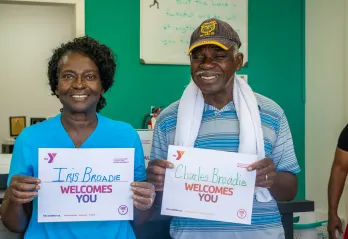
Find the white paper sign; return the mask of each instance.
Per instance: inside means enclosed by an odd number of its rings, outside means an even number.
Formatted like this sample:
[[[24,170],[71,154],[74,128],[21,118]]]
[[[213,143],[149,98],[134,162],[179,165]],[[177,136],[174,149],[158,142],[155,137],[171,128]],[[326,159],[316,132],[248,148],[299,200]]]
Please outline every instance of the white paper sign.
[[[256,171],[248,172],[246,167],[257,160],[257,155],[252,155],[235,153],[203,149],[191,148],[176,146],[169,146],[168,155],[167,159],[174,164],[174,168],[166,170],[164,190],[161,212],[162,215],[193,218],[236,223],[247,224],[251,224],[252,209],[256,175]]]
[[[110,149],[72,149],[50,148],[39,148],[39,167],[38,176],[41,181],[40,189],[38,193],[38,222],[92,221],[113,220],[133,220],[133,201],[131,197],[132,193],[130,184],[134,181],[134,148]]]

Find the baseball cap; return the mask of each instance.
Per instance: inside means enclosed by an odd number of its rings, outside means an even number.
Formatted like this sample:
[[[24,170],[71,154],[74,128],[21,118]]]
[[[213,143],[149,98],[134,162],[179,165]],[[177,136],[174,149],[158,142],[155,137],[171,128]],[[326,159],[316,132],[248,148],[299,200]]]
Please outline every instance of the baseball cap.
[[[197,47],[204,45],[211,44],[216,45],[220,47],[225,50],[228,50],[232,46],[233,42],[237,44],[239,49],[240,45],[241,47],[241,42],[238,33],[226,22],[219,20],[215,18],[211,18],[202,22],[199,27],[197,27],[191,36],[189,49],[187,54],[189,54]]]

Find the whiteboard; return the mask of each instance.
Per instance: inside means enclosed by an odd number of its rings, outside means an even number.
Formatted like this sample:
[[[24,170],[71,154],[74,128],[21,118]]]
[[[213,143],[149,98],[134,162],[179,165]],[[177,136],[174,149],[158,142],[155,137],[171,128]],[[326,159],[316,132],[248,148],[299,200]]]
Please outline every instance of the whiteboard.
[[[189,65],[189,57],[187,53],[189,46],[190,37],[193,31],[205,20],[212,17],[228,22],[238,33],[242,43],[240,50],[244,55],[244,63],[248,62],[248,54],[247,50],[248,44],[248,0],[140,0],[140,62],[143,64],[168,64]]]

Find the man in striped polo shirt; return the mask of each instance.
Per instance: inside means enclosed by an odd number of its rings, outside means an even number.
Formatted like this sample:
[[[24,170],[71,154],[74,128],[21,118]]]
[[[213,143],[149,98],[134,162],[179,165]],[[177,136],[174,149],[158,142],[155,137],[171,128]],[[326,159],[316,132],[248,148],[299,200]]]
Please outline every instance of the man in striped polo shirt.
[[[266,158],[253,164],[253,170],[257,171],[256,182],[255,186],[267,188],[271,194],[272,198],[269,202],[260,202],[254,196],[252,221],[250,225],[177,217],[171,219],[170,234],[173,239],[275,239],[285,238],[280,215],[276,200],[281,201],[293,200],[297,193],[297,179],[296,175],[300,170],[294,150],[292,137],[284,111],[273,101],[259,94],[255,94],[256,99],[260,114]],[[192,33],[190,45],[191,75],[194,82],[202,92],[205,104],[199,131],[194,147],[233,152],[238,152],[239,140],[239,123],[232,96],[235,71],[240,70],[243,64],[243,56],[238,50],[241,44],[238,34],[228,23],[215,19],[207,19]],[[168,146],[174,144],[177,120],[179,100],[168,106],[159,116],[155,126],[152,150],[147,171],[147,180],[155,185],[157,193],[156,201],[161,202],[166,168],[173,168],[172,164],[166,161]]]

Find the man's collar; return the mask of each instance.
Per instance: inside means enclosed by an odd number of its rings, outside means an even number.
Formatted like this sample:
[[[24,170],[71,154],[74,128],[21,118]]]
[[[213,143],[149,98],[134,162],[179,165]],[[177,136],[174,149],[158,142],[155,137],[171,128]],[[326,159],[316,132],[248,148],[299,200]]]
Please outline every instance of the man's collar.
[[[209,104],[205,103],[204,108],[204,112],[209,111],[217,111],[221,112],[230,111],[234,111],[235,109],[235,107],[233,101],[231,101],[227,104],[221,109],[220,110],[214,106],[213,106]]]
[[[234,101],[231,101],[227,104],[221,109],[220,110],[213,106],[206,103],[205,102],[204,108],[204,112],[209,111],[218,111],[220,112],[235,111],[235,106],[233,102]],[[259,102],[257,102],[259,110],[260,111],[261,111],[261,107]]]

